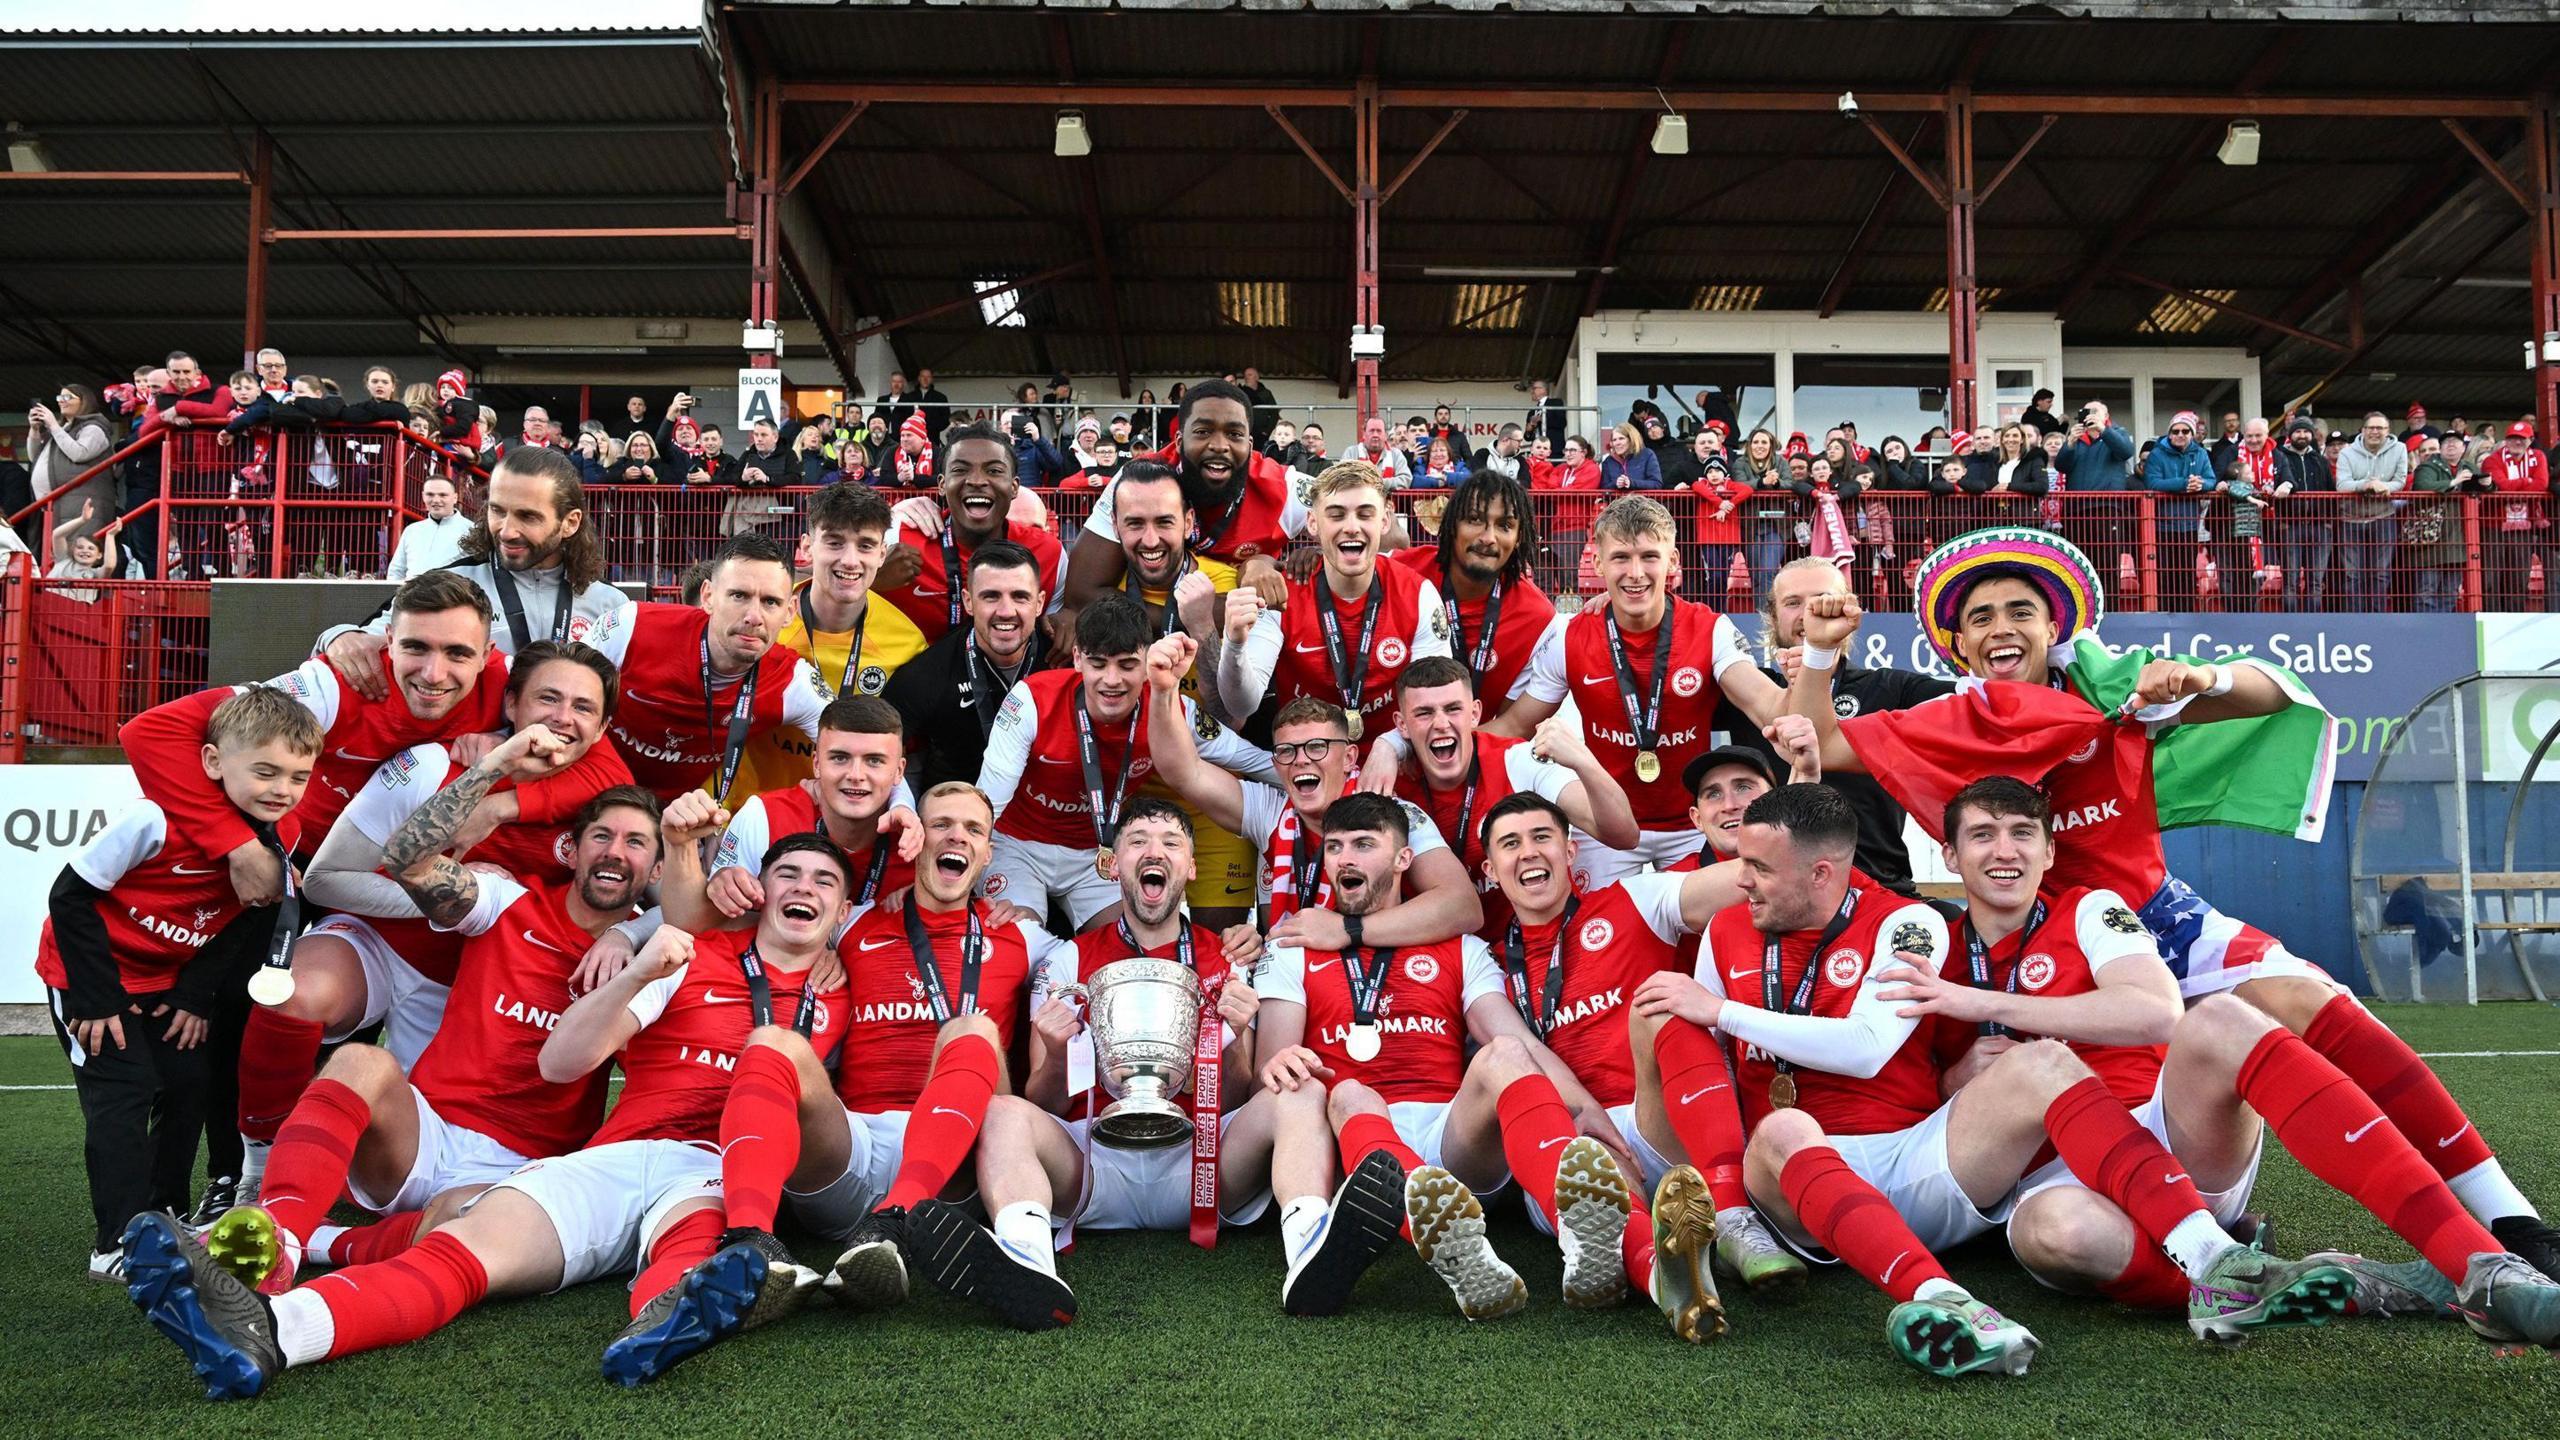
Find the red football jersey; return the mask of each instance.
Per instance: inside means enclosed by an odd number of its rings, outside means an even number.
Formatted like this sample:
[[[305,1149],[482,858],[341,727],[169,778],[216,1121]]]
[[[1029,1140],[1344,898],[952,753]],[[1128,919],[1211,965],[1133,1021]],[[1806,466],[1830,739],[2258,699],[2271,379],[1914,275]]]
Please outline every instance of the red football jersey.
[[[2125,957],[2160,959],[2157,945],[2122,895],[2103,888],[2047,888],[2042,897],[2047,907],[2047,921],[2030,935],[2022,930],[1987,948],[1985,987],[2033,996],[2058,997],[2095,991],[2100,968]],[[2166,1047],[2071,1043],[2071,1047],[2129,1109],[2149,1102],[2156,1088]],[[1942,1070],[1957,1062],[1980,1034],[1977,1025],[1940,1019],[1932,1021],[1934,1047]],[[1972,981],[1961,924],[1950,926],[1953,950],[1941,972],[1964,984]],[[2037,1037],[2021,1033],[2014,1037],[2022,1041]]]
[[[1557,614],[1552,599],[1526,574],[1517,579],[1500,582],[1500,601],[1492,653],[1476,687],[1484,721],[1493,720],[1523,688],[1529,665],[1540,639]],[[1445,614],[1456,612],[1450,636],[1451,654],[1473,670],[1487,599],[1454,600],[1444,583],[1439,546],[1413,546],[1393,552],[1391,558],[1436,583]]]
[[[619,1100],[589,1145],[641,1138],[715,1142],[738,1057],[754,1027],[751,987],[738,960],[755,933],[745,930],[699,935],[691,961],[642,989],[629,1003],[629,1011],[641,1025],[618,1057],[625,1081]],[[833,1054],[846,1032],[847,993],[842,986],[820,993],[809,1039],[822,1058]],[[786,977],[767,970],[773,1023],[792,1025],[802,1004],[806,972]]]
[[[1369,595],[1346,601],[1335,595],[1321,570],[1304,582],[1290,581],[1285,605],[1278,613],[1266,612],[1244,642],[1248,669],[1267,670],[1266,703],[1275,709],[1304,694],[1342,706],[1344,690],[1336,678],[1318,607],[1331,605],[1346,655],[1356,657]],[[1398,564],[1376,564],[1372,584],[1384,589],[1360,687],[1358,708],[1367,736],[1379,735],[1396,723],[1395,683],[1410,660],[1427,655],[1448,655],[1448,626],[1433,582]]]
[[[1209,556],[1239,566],[1257,554],[1277,559],[1306,524],[1307,512],[1298,497],[1290,469],[1258,451],[1250,457],[1247,482],[1237,503],[1232,507],[1194,511],[1198,542],[1192,546],[1193,554]],[[1114,523],[1116,479],[1100,494],[1084,529],[1116,547],[1119,543]],[[1182,463],[1177,441],[1150,456],[1178,469]]]
[[[1399,768],[1395,794],[1430,817],[1444,839],[1454,835],[1454,849],[1480,893],[1486,921],[1479,933],[1490,939],[1501,937],[1512,916],[1511,906],[1496,884],[1484,874],[1481,829],[1484,818],[1504,797],[1529,789],[1557,803],[1577,777],[1563,767],[1539,760],[1527,741],[1477,732],[1474,737],[1479,778],[1472,807],[1464,785],[1442,792],[1426,786],[1417,759],[1408,758]]]
[[[1687,763],[1712,749],[1720,689],[1716,679],[1730,665],[1751,663],[1748,649],[1732,623],[1708,607],[1670,597],[1672,671],[1664,682],[1653,750],[1661,767],[1655,780],[1641,781],[1635,773],[1636,736],[1627,716],[1628,693],[1618,676],[1607,634],[1613,623],[1609,606],[1597,604],[1550,626],[1534,657],[1525,694],[1550,703],[1572,696],[1582,717],[1591,749],[1627,792],[1640,825],[1647,831],[1693,830],[1688,814],[1693,798],[1681,781]],[[1633,698],[1640,713],[1650,693],[1658,629],[1622,636],[1627,661],[1635,680]]]
[[[1875,1007],[1873,973],[1894,966],[1894,949],[1934,950],[1943,964],[1945,925],[1935,910],[1884,889],[1862,874],[1853,874],[1860,902],[1850,924],[1823,956],[1807,1014],[1824,1019],[1846,1020],[1857,1003]],[[1832,1134],[1889,1133],[1920,1122],[1940,1105],[1937,1068],[1927,1026],[1915,1026],[1874,1077],[1860,1078],[1796,1066],[1797,1104]],[[1700,979],[1739,1004],[1760,1010],[1765,999],[1763,938],[1745,905],[1735,904],[1715,915],[1699,960]],[[1770,1086],[1778,1071],[1770,1055],[1755,1044],[1737,1043],[1735,1073],[1747,1132],[1771,1110]],[[1780,942],[1779,995],[1790,1006],[1820,935],[1819,928],[1785,935]]]
[[[914,546],[923,561],[915,578],[904,586],[879,588],[876,592],[912,620],[928,643],[940,639],[951,627],[951,587],[940,540],[917,535],[893,524],[887,543]],[[1046,528],[1008,520],[1002,538],[1027,549],[1036,561],[1043,593],[1053,597],[1059,593],[1062,547],[1057,537]],[[976,549],[950,531],[964,589],[969,562]]]
[[[712,873],[735,865],[760,874],[763,857],[774,841],[790,835],[824,830],[818,804],[805,790],[795,785],[762,792],[741,807],[724,833],[710,868]],[[896,843],[875,840],[875,844],[846,854],[852,865],[852,894],[858,904],[872,904],[881,896],[913,885],[914,865],[898,856]],[[876,884],[871,883],[874,861],[881,867]]]
[[[1523,926],[1524,981],[1531,1008],[1542,1014],[1548,974],[1562,930],[1563,989],[1543,1040],[1603,1106],[1632,1104],[1636,1092],[1625,1006],[1637,985],[1656,971],[1681,970],[1681,880],[1666,874],[1637,874],[1583,896],[1568,922]],[[1521,995],[1500,952],[1505,937],[1498,934],[1489,943],[1504,971],[1506,993],[1517,1006]]]
[[[1242,784],[1242,836],[1261,836],[1258,900],[1265,908],[1268,924],[1298,910],[1302,904],[1297,885],[1301,841],[1309,847],[1304,872],[1310,889],[1304,903],[1322,908],[1331,906],[1332,892],[1321,865],[1321,837],[1309,836],[1298,814],[1279,789],[1253,780]],[[1409,846],[1417,860],[1430,851],[1448,849],[1446,840],[1427,813],[1405,801]],[[1403,891],[1410,895],[1410,874]]]
[[[1132,957],[1117,924],[1099,926],[1078,936],[1071,945],[1076,968],[1071,983],[1086,984],[1106,965]],[[1206,927],[1191,925],[1192,963],[1205,993],[1213,998],[1224,984],[1229,968],[1218,934]],[[1071,1092],[1062,1112],[1076,1118],[1093,1118],[1110,1100],[1108,1093],[1097,1086]],[[1179,943],[1171,941],[1143,952],[1148,959],[1179,960]],[[1189,1084],[1170,1098],[1187,1106],[1194,1089]],[[1063,976],[1051,975],[1048,988],[1055,990],[1067,982]]]
[[[109,893],[95,904],[125,993],[138,997],[172,989],[182,968],[241,912],[226,859],[209,855],[170,830],[161,808],[146,800],[134,804],[69,863],[85,882]],[[40,980],[53,989],[67,989],[69,981],[49,913],[40,930],[35,968]],[[289,853],[297,840],[298,811],[278,822],[279,836]]]
[[[527,887],[504,876],[477,871],[478,901],[456,929],[468,937],[439,1028],[408,1077],[444,1119],[491,1137],[530,1159],[566,1153],[584,1144],[602,1119],[608,1078],[604,1069],[566,1084],[549,1083],[540,1076],[538,1054],[572,1000],[568,982],[594,937],[569,918],[564,889]]]
[[[978,779],[998,812],[997,833],[1036,843],[1090,850],[1099,844],[1083,774],[1076,710],[1080,674],[1072,668],[1038,672],[1020,681],[1006,697],[988,737]],[[1093,723],[1097,765],[1107,796],[1115,786],[1125,759],[1130,770],[1120,797],[1133,796],[1155,771],[1146,734],[1152,691],[1142,691],[1131,720]],[[1232,770],[1251,771],[1268,767],[1268,756],[1216,722],[1187,697],[1181,701],[1203,759]]]
[[[930,1072],[934,1041],[940,1025],[910,946],[903,913],[874,906],[859,913],[837,945],[847,969],[851,995],[847,1037],[839,1070],[838,1095],[849,1108],[866,1113],[904,1109],[913,1104]],[[991,1019],[1000,1033],[999,1050],[1010,1054],[1020,1025],[1045,993],[1046,977],[1060,952],[1072,957],[1072,949],[1028,921],[1013,926],[987,927],[974,1008]],[[918,910],[934,953],[941,986],[954,1015],[965,1012],[962,977],[967,912]],[[972,900],[971,907],[984,925],[984,903]]]
[[[340,818],[378,845],[384,845],[427,799],[463,773],[443,744],[412,747],[378,768]],[[572,875],[575,837],[567,822],[518,822],[502,825],[462,858],[468,863],[494,865],[524,883],[548,890],[565,885]],[[465,936],[435,929],[422,915],[401,917],[362,916],[409,966],[431,981],[450,986],[460,960]],[[629,783],[629,774],[607,740],[600,739],[578,766],[561,774],[581,774],[576,806],[613,785]],[[492,787],[492,793],[513,788],[504,778]]]
[[[1304,1041],[1338,1077],[1366,1083],[1385,1101],[1445,1102],[1455,1097],[1463,1078],[1469,1034],[1465,1012],[1477,999],[1504,994],[1501,970],[1481,938],[1469,935],[1422,946],[1396,949],[1377,1003],[1381,1048],[1374,1060],[1355,1061],[1345,1047],[1355,1013],[1348,966],[1340,953],[1284,946],[1271,948],[1262,967],[1262,998],[1302,1004],[1306,1013]]]
[[[730,712],[743,679],[715,681],[713,694],[706,700],[700,661],[710,616],[695,606],[636,601],[598,621],[587,641],[621,667],[622,691],[607,730],[638,783],[663,803],[706,782],[723,759]],[[748,730],[749,741],[788,723],[800,728],[815,742],[817,716],[828,700],[818,674],[798,653],[778,644],[766,649],[753,670],[756,687]]]

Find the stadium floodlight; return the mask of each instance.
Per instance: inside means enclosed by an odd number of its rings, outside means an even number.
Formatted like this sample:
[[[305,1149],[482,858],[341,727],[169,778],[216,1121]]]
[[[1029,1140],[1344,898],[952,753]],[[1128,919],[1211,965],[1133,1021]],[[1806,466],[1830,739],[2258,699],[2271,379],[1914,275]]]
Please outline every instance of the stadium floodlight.
[[[1074,110],[1063,110],[1057,113],[1055,125],[1054,155],[1063,158],[1088,156],[1092,150],[1091,135],[1082,112]]]
[[[2217,152],[2220,162],[2229,166],[2250,166],[2257,164],[2260,147],[2260,130],[2257,122],[2250,120],[2236,120],[2229,124]]]

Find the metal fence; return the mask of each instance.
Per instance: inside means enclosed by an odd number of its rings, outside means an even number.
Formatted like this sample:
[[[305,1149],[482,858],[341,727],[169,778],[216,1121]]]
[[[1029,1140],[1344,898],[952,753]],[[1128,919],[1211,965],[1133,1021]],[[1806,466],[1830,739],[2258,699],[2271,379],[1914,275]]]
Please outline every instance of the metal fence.
[[[210,582],[137,582],[37,579],[27,557],[16,557],[0,574],[0,640],[8,652],[0,667],[0,761],[16,761],[31,747],[113,746],[124,719],[206,686]]]

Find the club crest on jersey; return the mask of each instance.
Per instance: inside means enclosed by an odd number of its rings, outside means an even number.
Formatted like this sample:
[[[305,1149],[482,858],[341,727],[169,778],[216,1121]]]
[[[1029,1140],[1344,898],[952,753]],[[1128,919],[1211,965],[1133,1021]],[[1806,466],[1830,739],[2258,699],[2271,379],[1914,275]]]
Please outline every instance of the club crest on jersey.
[[[1854,949],[1840,949],[1829,953],[1824,962],[1825,979],[1834,987],[1847,988],[1855,986],[1865,965],[1864,955]]]
[[[856,678],[856,687],[859,694],[866,696],[877,696],[884,692],[888,674],[884,668],[876,665],[866,665],[861,668]]]
[[[1219,724],[1206,710],[1194,707],[1193,716],[1193,727],[1196,735],[1202,743],[1213,742],[1218,738]]]
[[[2145,928],[2137,915],[2124,906],[2108,906],[2102,914],[2102,923],[2110,930],[2129,935],[2143,934]]]
[[[574,868],[574,837],[570,831],[562,830],[555,837],[552,847],[552,852],[556,861],[565,868]]]
[[[910,989],[912,1001],[923,1002],[929,998],[929,990],[918,973],[911,968],[906,978]]]
[[[1604,950],[1614,937],[1614,928],[1608,919],[1593,919],[1581,929],[1580,944],[1584,950],[1594,952]]]
[[[1834,712],[1840,719],[1853,718],[1861,712],[1861,704],[1856,696],[1844,694],[1834,696]]]
[[[1394,636],[1387,636],[1380,641],[1376,650],[1377,659],[1381,665],[1391,667],[1402,664],[1406,657],[1406,647],[1403,640]]]
[[[1908,952],[1925,958],[1934,956],[1935,940],[1926,927],[1915,921],[1907,921],[1898,925],[1891,934],[1888,949],[1897,952]]]
[[[998,871],[987,873],[980,884],[980,894],[986,898],[997,898],[1003,894],[1007,886],[1008,877],[1005,873]]]
[[[1577,867],[1571,872],[1574,887],[1578,892],[1589,889],[1591,885],[1591,874],[1587,868]]]
[[[2100,744],[2099,739],[2093,737],[2068,757],[2065,763],[2074,764],[2084,764],[2096,757]]]
[[[1674,670],[1669,681],[1669,686],[1673,693],[1683,698],[1696,696],[1703,689],[1704,679],[1702,672],[1694,667],[1683,666]]]
[[[569,627],[568,638],[576,642],[585,642],[595,629],[595,622],[584,616],[573,616]]]
[[[205,930],[220,913],[219,908],[200,908],[194,911],[193,927],[200,931]]]
[[[2040,952],[2025,956],[2019,963],[2018,976],[2021,987],[2030,991],[2040,991],[2053,981],[2056,971],[2056,963],[2053,956]]]
[[[1416,953],[1405,956],[1404,970],[1408,978],[1417,984],[1429,984],[1435,981],[1440,971],[1439,961],[1431,955]]]

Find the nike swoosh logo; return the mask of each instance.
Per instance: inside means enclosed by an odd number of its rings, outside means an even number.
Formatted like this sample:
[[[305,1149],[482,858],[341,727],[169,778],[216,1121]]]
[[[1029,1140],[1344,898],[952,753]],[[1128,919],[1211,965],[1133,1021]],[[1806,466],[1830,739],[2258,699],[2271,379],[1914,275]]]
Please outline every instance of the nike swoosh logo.
[[[2346,1134],[2344,1139],[2349,1143],[2354,1143],[2360,1140],[2362,1136],[2384,1122],[2384,1117],[2377,1116],[2375,1120],[2369,1122],[2364,1126]]]
[[[674,700],[651,696],[626,688],[622,693],[622,699],[629,702],[644,704],[675,705],[680,703]]]
[[[522,933],[525,940],[535,945],[558,954],[567,955],[568,952],[539,938],[534,932],[527,928]]]
[[[724,1003],[747,1003],[749,997],[735,995],[723,997],[712,991],[705,990],[702,1003],[714,1005]]]
[[[1539,1149],[1543,1150],[1566,1144],[1573,1136],[1558,1136],[1541,1142]]]
[[[1326,653],[1327,647],[1321,644],[1313,645],[1300,644],[1294,647],[1295,653],[1304,654]]]
[[[2438,1148],[2447,1148],[2473,1127],[2467,1121],[2466,1124],[2451,1135],[2440,1139],[2437,1143]]]
[[[175,875],[182,876],[208,876],[220,873],[217,869],[213,868],[194,869],[180,865],[172,865],[172,870]]]
[[[900,942],[896,939],[892,939],[872,941],[868,940],[859,943],[857,948],[860,952],[867,953],[891,946]]]
[[[1910,1252],[1906,1250],[1898,1254],[1890,1264],[1885,1268],[1880,1277],[1880,1282],[1889,1285],[1892,1276],[1901,1263],[1908,1258]]]
[[[1726,1083],[1719,1082],[1681,1096],[1680,1104],[1684,1106],[1693,1103],[1705,1095],[1727,1088]]]
[[[334,753],[337,757],[346,760],[355,762],[376,764],[385,763],[389,757],[377,757],[355,753],[339,747]]]
[[[942,1115],[948,1115],[974,1125],[975,1121],[969,1115],[964,1112],[944,1106],[935,1106],[931,1113]]]
[[[1614,687],[1619,682],[1613,677],[1584,677],[1580,683],[1591,686],[1607,686]]]
[[[1319,964],[1313,964],[1306,967],[1306,974],[1319,973],[1334,967],[1339,962],[1338,958]]]
[[[2192,1177],[2186,1172],[2180,1172],[2172,1175],[2164,1176],[2163,1184],[2171,1184],[2183,1181],[2189,1181]]]
[[[1726,971],[1727,978],[1734,981],[1742,981],[1758,977],[1762,972],[1755,969],[1750,970]]]

